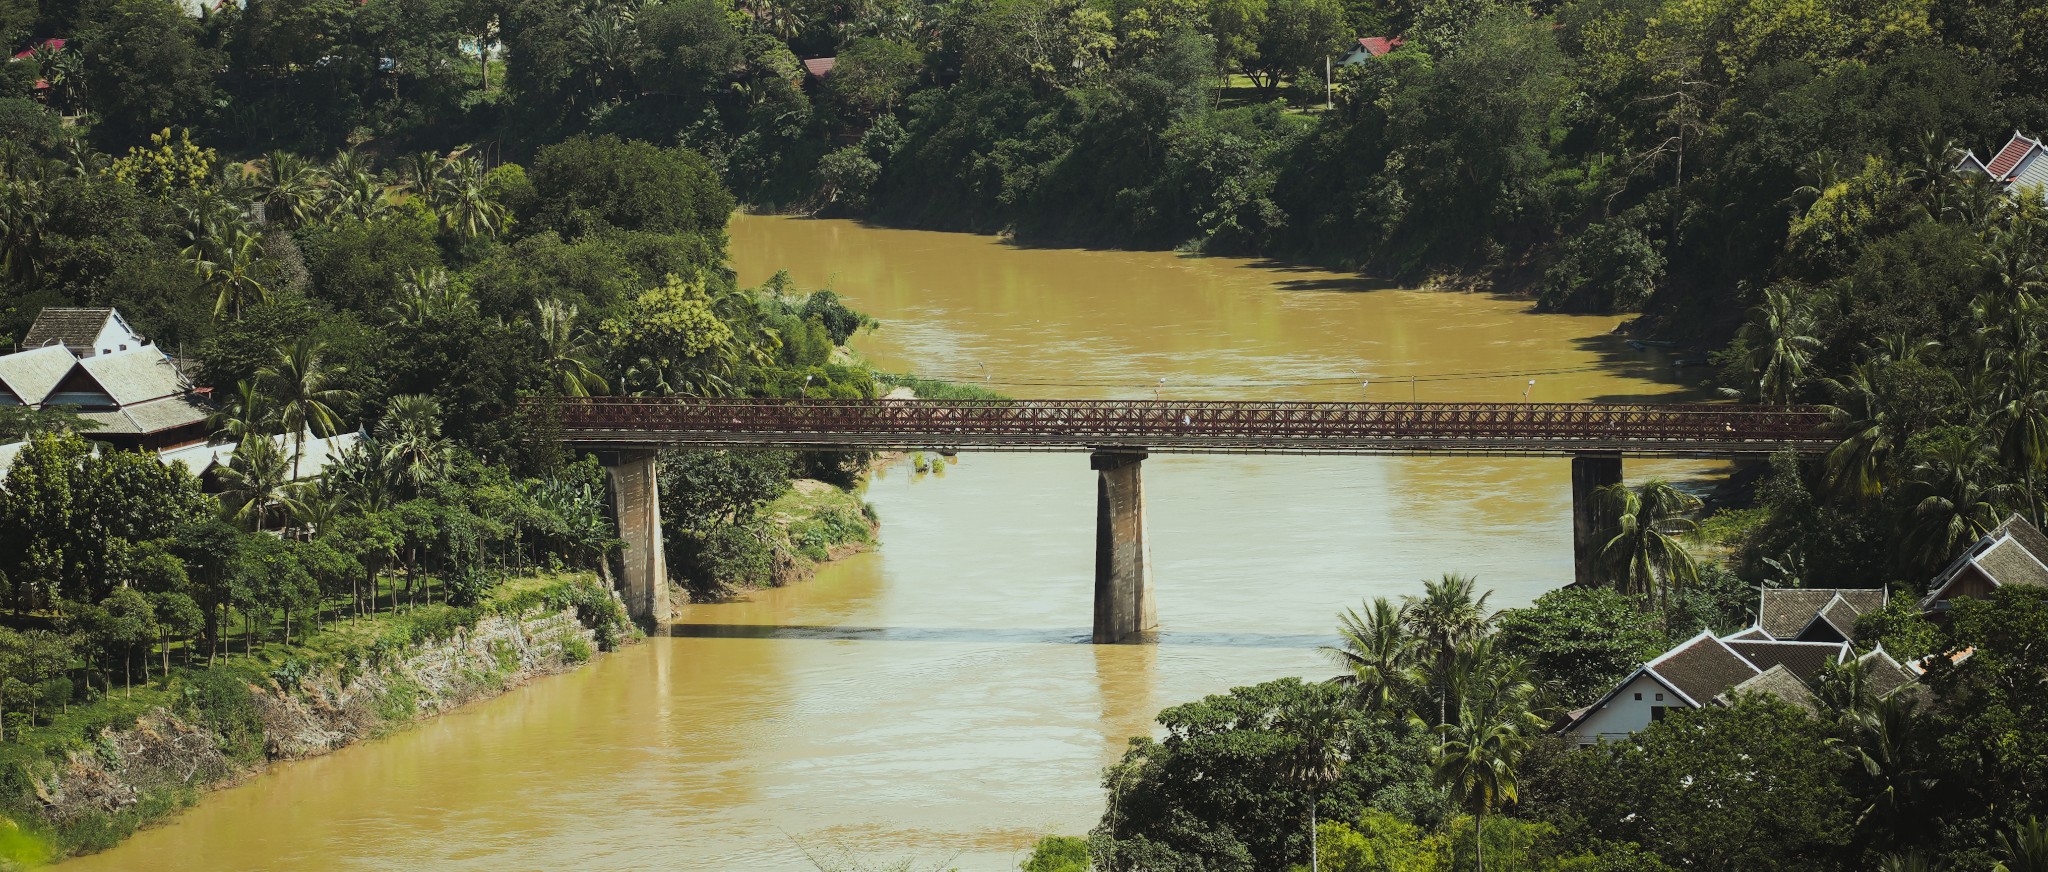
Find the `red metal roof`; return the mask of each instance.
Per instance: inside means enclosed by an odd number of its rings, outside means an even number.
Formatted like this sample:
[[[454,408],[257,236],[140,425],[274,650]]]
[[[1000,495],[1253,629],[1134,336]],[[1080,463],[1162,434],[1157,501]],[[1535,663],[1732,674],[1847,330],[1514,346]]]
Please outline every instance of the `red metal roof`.
[[[1379,57],[1403,45],[1404,41],[1402,37],[1396,36],[1394,37],[1368,37],[1359,39],[1358,44],[1370,57]]]
[[[1996,179],[2004,180],[2027,154],[2035,148],[2040,147],[2040,142],[2025,137],[2016,131],[2011,139],[1987,165],[1988,172]]]
[[[59,52],[65,47],[67,40],[62,38],[52,38],[44,41],[12,56],[16,60],[25,59],[31,57],[36,49],[46,47]]]

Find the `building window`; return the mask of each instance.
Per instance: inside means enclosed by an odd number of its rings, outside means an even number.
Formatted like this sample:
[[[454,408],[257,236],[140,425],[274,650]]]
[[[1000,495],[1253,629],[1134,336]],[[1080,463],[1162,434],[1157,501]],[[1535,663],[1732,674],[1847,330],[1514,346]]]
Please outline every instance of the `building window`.
[[[1657,722],[1663,719],[1668,707],[1662,706],[1652,706],[1650,709],[1650,721]]]
[[[1637,701],[1642,701],[1643,697],[1641,693],[1635,693],[1633,698]]]
[[[1655,696],[1655,700],[1660,702],[1664,700],[1664,694],[1658,692]]]

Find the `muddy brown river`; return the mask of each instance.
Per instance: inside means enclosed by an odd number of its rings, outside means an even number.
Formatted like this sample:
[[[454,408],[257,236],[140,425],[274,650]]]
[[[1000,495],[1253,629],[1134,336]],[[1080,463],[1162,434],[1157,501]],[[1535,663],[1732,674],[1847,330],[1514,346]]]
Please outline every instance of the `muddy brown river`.
[[[1162,706],[1268,678],[1330,674],[1316,647],[1331,639],[1335,611],[1375,595],[1400,596],[1446,570],[1476,574],[1498,607],[1519,605],[1571,579],[1568,462],[1530,458],[1154,456],[1145,469],[1161,636],[1157,645],[1090,646],[1094,481],[1081,454],[965,454],[937,475],[887,468],[867,490],[884,524],[881,550],[826,568],[814,581],[735,603],[691,606],[671,638],[656,639],[380,741],[275,768],[68,870],[816,869],[809,858],[1009,871],[1039,834],[1083,834],[1101,814],[1100,771]],[[1491,401],[1668,398],[1684,393],[1662,352],[1632,350],[1609,334],[1620,318],[1532,315],[1526,302],[1482,295],[1394,290],[1348,276],[1273,264],[1150,253],[1030,249],[979,236],[875,229],[840,221],[740,216],[731,229],[736,270],[750,284],[786,268],[801,288],[831,287],[884,325],[853,344],[881,368],[985,383],[1012,396]],[[1631,462],[1628,476],[1691,477],[1714,467],[1690,462]]]

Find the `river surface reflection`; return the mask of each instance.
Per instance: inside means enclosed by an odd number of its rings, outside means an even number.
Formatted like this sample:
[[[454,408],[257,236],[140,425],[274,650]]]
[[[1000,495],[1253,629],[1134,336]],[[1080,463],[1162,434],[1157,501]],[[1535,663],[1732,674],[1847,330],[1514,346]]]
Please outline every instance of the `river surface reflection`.
[[[690,606],[671,638],[657,639],[381,741],[274,769],[107,853],[67,864],[66,869],[813,869],[804,854],[1008,871],[1038,834],[1086,832],[1101,811],[1100,771],[1162,706],[1277,676],[1329,674],[1315,647],[1329,640],[1335,612],[1366,597],[1414,592],[1420,578],[1454,570],[1477,575],[1499,606],[1517,606],[1571,578],[1568,465],[1563,459],[1483,458],[1153,457],[1144,470],[1162,632],[1158,646],[1085,645],[1091,611],[1093,480],[1081,455],[968,454],[936,475],[887,468],[867,490],[884,523],[882,549],[827,568],[812,582],[731,603]],[[988,382],[1013,396],[1352,399],[1498,401],[1670,397],[1683,393],[1660,353],[1633,351],[1608,334],[1618,318],[1532,315],[1524,301],[1379,288],[1349,276],[1238,261],[1146,253],[1015,248],[988,237],[872,229],[848,222],[741,216],[731,229],[735,267],[748,284],[786,268],[801,288],[829,286],[884,323],[854,344],[882,368]],[[1628,476],[1691,477],[1716,467],[1691,462],[1631,462]]]

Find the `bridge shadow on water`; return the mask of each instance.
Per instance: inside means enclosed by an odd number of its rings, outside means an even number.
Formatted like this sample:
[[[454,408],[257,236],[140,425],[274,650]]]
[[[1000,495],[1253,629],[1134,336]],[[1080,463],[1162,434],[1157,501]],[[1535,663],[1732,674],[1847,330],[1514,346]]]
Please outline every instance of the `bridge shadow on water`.
[[[1085,629],[1036,629],[941,627],[899,627],[677,623],[668,626],[668,635],[676,638],[904,642],[939,642],[1020,645],[1049,645],[1090,644],[1090,632]],[[1164,631],[1148,635],[1147,641],[1161,646],[1276,649],[1312,649],[1338,641],[1335,637],[1313,634]]]

